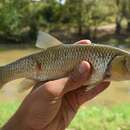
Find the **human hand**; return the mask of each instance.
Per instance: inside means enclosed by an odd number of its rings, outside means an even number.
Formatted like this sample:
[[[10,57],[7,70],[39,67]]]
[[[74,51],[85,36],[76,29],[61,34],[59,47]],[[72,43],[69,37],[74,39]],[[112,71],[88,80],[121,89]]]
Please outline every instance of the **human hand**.
[[[90,75],[91,68],[89,63],[85,61],[83,61],[80,65],[78,69],[71,75],[67,77],[44,83],[41,82],[36,85],[36,89],[33,91],[27,96],[18,110],[15,114],[3,128],[2,130],[64,130],[69,124],[75,115],[80,106],[81,105],[85,102],[93,98],[99,93],[103,91],[104,89],[108,87],[109,83],[110,82],[103,82],[98,85],[94,88],[88,91],[84,91],[86,90],[86,86],[84,87],[82,86],[89,77]]]
[[[110,82],[103,82],[96,86],[96,87],[86,91],[86,86],[82,86],[89,78],[91,70],[90,64],[88,62],[84,61],[83,61],[75,72],[68,77],[63,78],[52,81],[46,82],[47,83],[40,82],[34,87],[35,89],[27,96],[18,110],[5,126],[1,129],[4,130],[64,130],[69,124],[75,115],[80,106],[85,102],[93,98],[98,94],[108,87],[109,83]],[[87,40],[82,40],[76,43],[77,44],[85,44],[83,43],[91,44],[91,41]]]

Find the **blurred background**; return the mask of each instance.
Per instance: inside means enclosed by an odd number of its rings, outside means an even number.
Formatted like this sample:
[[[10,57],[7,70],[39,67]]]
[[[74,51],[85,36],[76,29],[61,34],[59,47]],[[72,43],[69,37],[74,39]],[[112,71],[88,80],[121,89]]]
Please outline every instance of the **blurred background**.
[[[8,64],[8,63],[26,55],[39,51],[35,46],[35,42],[37,37],[38,30],[43,30],[41,31],[47,32],[54,36],[66,44],[71,44],[81,39],[90,39],[93,43],[104,44],[115,46],[122,48],[129,51],[130,49],[130,0],[18,0],[1,0],[0,3],[0,65]],[[130,84],[129,80],[124,82],[112,82],[109,88],[102,93],[94,99],[83,105],[79,111],[76,117],[72,122],[68,128],[68,130],[130,130]],[[7,84],[4,87],[0,92],[0,128],[16,110],[22,101],[29,91],[22,93],[18,93],[18,86],[21,79]]]

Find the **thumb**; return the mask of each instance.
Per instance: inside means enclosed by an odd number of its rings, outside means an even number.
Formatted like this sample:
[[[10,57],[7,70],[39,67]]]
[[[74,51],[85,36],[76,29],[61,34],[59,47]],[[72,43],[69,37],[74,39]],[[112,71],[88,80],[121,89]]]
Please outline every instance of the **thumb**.
[[[70,91],[74,90],[80,87],[84,84],[86,83],[89,78],[90,74],[91,71],[89,70],[91,69],[90,64],[86,61],[82,61],[78,68],[79,69],[77,69],[68,77],[67,81],[64,82],[66,82],[65,85],[64,89],[64,93],[66,93]]]

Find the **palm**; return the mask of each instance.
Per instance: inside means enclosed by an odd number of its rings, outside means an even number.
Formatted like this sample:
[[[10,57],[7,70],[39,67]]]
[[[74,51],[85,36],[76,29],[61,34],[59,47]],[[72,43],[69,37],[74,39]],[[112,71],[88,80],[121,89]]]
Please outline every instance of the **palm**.
[[[56,130],[64,130],[69,124],[75,115],[77,111],[80,106],[80,105],[94,97],[100,92],[104,90],[109,84],[110,83],[101,83],[99,87],[93,88],[94,89],[87,91],[89,92],[85,92],[86,87],[82,87],[80,88],[67,93],[62,97],[60,98],[53,98],[51,101],[51,103],[54,105],[48,106],[48,114],[50,118],[50,120],[48,117],[48,121],[49,121],[46,127],[44,128],[47,130],[53,130],[51,129],[56,128]],[[52,91],[51,94],[53,94]]]

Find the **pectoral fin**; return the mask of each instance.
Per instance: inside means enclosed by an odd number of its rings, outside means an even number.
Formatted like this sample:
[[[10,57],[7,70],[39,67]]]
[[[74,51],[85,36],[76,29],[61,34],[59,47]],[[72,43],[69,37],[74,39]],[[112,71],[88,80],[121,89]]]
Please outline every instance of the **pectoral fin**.
[[[37,39],[36,43],[36,47],[44,49],[50,48],[50,47],[62,45],[63,43],[54,37],[44,32],[40,31],[39,30]]]
[[[36,81],[34,80],[28,79],[24,79],[19,83],[19,87],[18,92],[23,92],[29,89],[35,85],[36,83]]]

